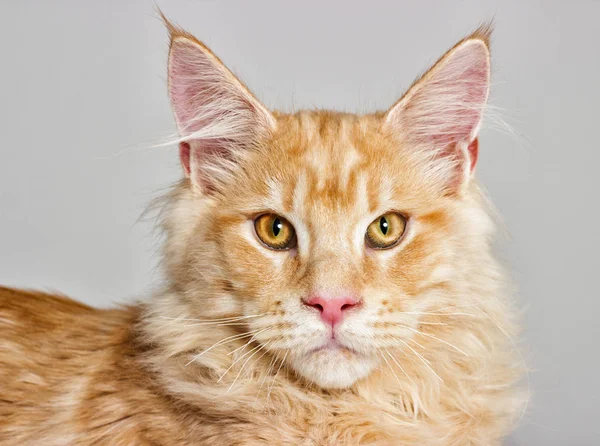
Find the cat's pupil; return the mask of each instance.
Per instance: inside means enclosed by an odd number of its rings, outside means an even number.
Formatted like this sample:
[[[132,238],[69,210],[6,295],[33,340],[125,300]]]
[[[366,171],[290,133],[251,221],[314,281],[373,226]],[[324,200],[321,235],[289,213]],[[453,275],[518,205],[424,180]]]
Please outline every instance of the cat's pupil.
[[[273,223],[273,233],[276,238],[280,233],[283,227],[283,223],[282,225],[280,218],[276,218]]]
[[[380,229],[383,235],[386,235],[388,231],[389,227],[389,225],[385,217],[381,217],[380,222]]]

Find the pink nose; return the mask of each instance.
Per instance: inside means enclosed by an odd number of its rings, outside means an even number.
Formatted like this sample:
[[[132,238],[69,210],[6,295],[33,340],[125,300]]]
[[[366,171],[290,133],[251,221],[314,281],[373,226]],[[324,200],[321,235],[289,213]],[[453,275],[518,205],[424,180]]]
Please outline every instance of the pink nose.
[[[306,305],[315,308],[319,310],[322,319],[326,324],[334,326],[342,321],[345,311],[354,307],[360,302],[356,299],[351,297],[331,298],[324,298],[320,296],[315,296],[304,302]]]

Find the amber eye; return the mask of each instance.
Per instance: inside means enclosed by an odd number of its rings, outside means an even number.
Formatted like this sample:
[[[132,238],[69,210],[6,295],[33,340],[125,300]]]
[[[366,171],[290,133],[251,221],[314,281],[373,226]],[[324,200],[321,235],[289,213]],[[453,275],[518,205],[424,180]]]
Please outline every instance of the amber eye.
[[[284,250],[293,248],[296,244],[296,237],[294,227],[285,219],[275,214],[264,214],[255,219],[254,225],[256,233],[260,240],[268,247],[275,250]]]
[[[398,242],[404,233],[406,228],[406,218],[397,213],[390,212],[379,217],[371,223],[367,229],[366,236],[365,236],[367,244],[374,249],[385,249],[390,248]]]

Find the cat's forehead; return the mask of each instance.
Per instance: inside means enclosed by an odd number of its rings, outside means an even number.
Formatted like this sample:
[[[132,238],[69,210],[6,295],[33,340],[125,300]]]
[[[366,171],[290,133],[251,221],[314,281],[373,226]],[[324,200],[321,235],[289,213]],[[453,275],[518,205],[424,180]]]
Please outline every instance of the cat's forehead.
[[[364,195],[369,185],[366,169],[367,158],[363,141],[358,137],[356,128],[362,124],[357,116],[328,112],[301,112],[294,115],[282,117],[279,121],[278,133],[273,142],[273,147],[279,154],[285,165],[280,167],[287,173],[276,182],[275,188],[280,189],[282,194],[284,207],[286,212],[306,213],[319,208],[332,209],[347,208],[358,199],[360,195]]]
[[[249,164],[243,170],[248,176],[243,176],[232,190],[229,203],[236,203],[239,210],[248,213],[270,210],[287,216],[294,215],[314,221],[348,219],[354,220],[389,210],[409,211],[430,200],[419,174],[419,168],[410,155],[410,150],[382,130],[382,116],[377,114],[363,116],[326,111],[304,111],[291,115],[277,115],[278,125],[277,130],[267,145],[253,155]]]
[[[361,116],[350,114],[326,111],[303,111],[295,114],[279,117],[279,130],[277,134],[275,144],[280,145],[299,161],[305,164],[324,166],[329,168],[327,175],[344,169],[344,162],[355,164],[368,161],[369,155],[373,152],[374,146],[381,143],[377,137],[381,135],[381,121],[379,115],[371,115]]]
[[[397,144],[381,131],[381,117],[377,115],[360,116],[326,111],[315,111],[279,116],[279,128],[271,147],[277,154],[274,158],[280,162],[271,163],[270,182],[270,192],[279,195],[286,212],[313,209],[313,211],[353,210],[360,214],[372,212],[398,195],[397,190],[402,188],[403,172],[408,169]]]

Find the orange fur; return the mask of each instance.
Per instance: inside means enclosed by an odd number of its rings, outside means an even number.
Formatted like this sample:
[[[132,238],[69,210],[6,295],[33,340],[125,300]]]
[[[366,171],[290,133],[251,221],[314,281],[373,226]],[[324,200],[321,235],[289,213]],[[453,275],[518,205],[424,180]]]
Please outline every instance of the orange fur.
[[[495,445],[511,430],[523,406],[523,395],[514,387],[523,372],[513,344],[517,331],[501,272],[491,252],[494,226],[475,181],[468,177],[459,193],[448,194],[448,185],[427,171],[432,160],[388,127],[385,113],[361,116],[324,111],[274,114],[268,131],[255,132],[253,144],[236,160],[235,175],[226,176],[210,191],[195,187],[193,175],[180,181],[168,198],[164,224],[167,237],[164,250],[165,287],[147,302],[112,310],[96,310],[59,296],[0,288],[0,380],[4,383],[0,406],[0,440],[1,444],[203,444],[252,445],[268,444]],[[299,300],[316,291],[330,293],[351,292],[361,296],[361,307],[348,316],[339,332],[347,347],[335,353],[308,351],[322,337],[323,325]],[[371,253],[361,244],[365,228],[373,219],[391,209],[411,217],[406,238],[396,249]],[[298,236],[298,252],[274,252],[261,247],[252,234],[252,219],[264,211],[280,214],[295,226]],[[191,36],[171,27],[172,39],[187,39],[209,51]],[[481,40],[487,46],[487,32],[479,31],[468,39]],[[256,107],[250,112],[269,113]],[[240,95],[251,94],[242,86]]]

